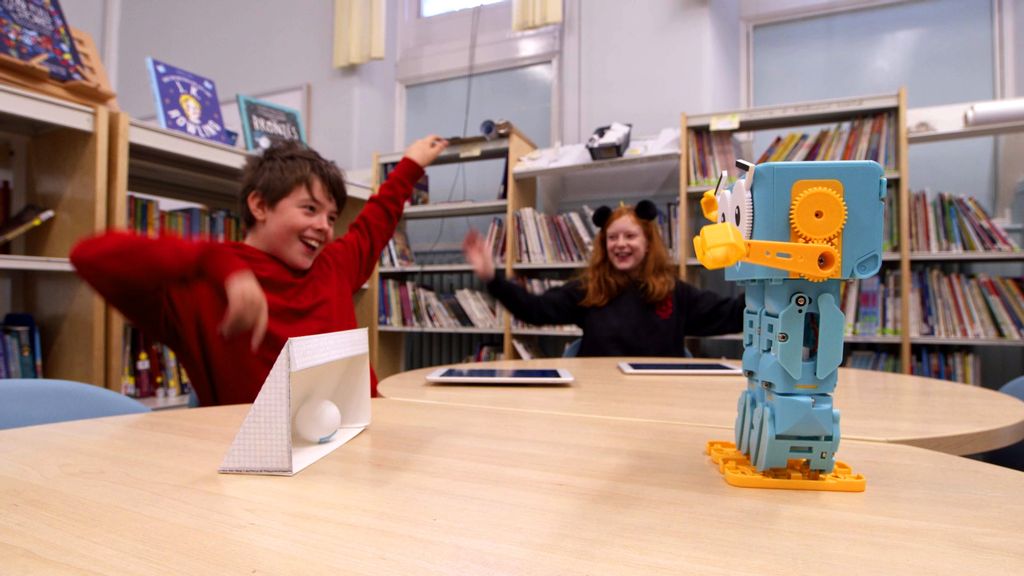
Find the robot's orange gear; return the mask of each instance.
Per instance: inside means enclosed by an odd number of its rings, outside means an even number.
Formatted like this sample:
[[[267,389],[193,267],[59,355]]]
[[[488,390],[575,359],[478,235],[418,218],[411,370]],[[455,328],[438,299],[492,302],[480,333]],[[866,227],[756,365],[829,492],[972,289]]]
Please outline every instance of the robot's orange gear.
[[[802,191],[792,200],[790,214],[790,223],[795,233],[803,240],[814,243],[826,242],[839,236],[843,229],[847,216],[847,209],[841,193],[832,188],[825,186],[816,186]]]

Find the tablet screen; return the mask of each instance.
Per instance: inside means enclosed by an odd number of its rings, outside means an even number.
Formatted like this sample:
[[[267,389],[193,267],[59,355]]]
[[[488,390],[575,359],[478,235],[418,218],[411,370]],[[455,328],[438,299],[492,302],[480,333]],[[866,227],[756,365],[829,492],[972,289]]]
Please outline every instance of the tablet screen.
[[[539,384],[566,383],[574,381],[572,375],[564,369],[542,368],[524,368],[520,369],[502,368],[440,368],[427,375],[426,379],[431,382],[450,383],[515,384]]]
[[[734,366],[719,362],[622,362],[619,366],[624,373],[631,374],[698,374],[702,375],[715,374],[742,374],[741,370]]]
[[[516,379],[522,378],[537,379],[541,378],[556,379],[561,377],[558,370],[552,369],[462,369],[450,368],[441,373],[440,377],[472,378],[493,379],[491,378]]]

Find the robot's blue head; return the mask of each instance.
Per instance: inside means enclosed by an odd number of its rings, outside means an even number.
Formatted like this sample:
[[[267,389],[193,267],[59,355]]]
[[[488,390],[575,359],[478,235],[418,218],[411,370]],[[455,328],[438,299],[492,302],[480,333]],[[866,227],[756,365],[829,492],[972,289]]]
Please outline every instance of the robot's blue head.
[[[698,256],[709,268],[736,263],[726,268],[726,280],[782,279],[802,276],[814,280],[860,278],[875,275],[881,264],[881,245],[886,184],[881,165],[871,161],[767,163],[755,166],[745,162],[737,163],[745,175],[727,188],[721,179],[712,200],[708,196],[702,203],[706,217],[714,217],[717,229],[694,240]]]

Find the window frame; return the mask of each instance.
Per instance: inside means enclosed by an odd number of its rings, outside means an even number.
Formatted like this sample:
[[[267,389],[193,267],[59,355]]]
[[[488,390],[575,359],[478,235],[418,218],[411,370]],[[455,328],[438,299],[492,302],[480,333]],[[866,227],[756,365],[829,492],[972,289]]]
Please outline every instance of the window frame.
[[[562,25],[556,25],[525,31],[512,31],[512,7],[510,1],[501,2],[424,18],[419,15],[420,0],[398,0],[396,76],[396,110],[394,139],[397,149],[403,145],[406,121],[406,87],[418,84],[467,76],[470,70],[469,34],[475,12],[479,11],[476,45],[472,68],[473,75],[542,63],[550,63],[553,68],[551,103],[552,112],[550,142],[559,141],[561,109],[561,71]]]

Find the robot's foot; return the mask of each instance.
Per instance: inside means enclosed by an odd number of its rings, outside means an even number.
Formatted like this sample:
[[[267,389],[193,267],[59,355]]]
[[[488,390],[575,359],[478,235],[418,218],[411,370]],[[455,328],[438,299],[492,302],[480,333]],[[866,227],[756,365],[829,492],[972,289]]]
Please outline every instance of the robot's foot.
[[[827,474],[810,470],[805,460],[789,460],[786,468],[770,469],[761,474],[752,466],[747,456],[735,448],[735,444],[723,441],[709,441],[705,451],[718,466],[728,484],[741,487],[829,491],[863,492],[866,486],[866,479],[861,474],[853,474],[850,466],[842,462],[836,462],[832,473]]]

